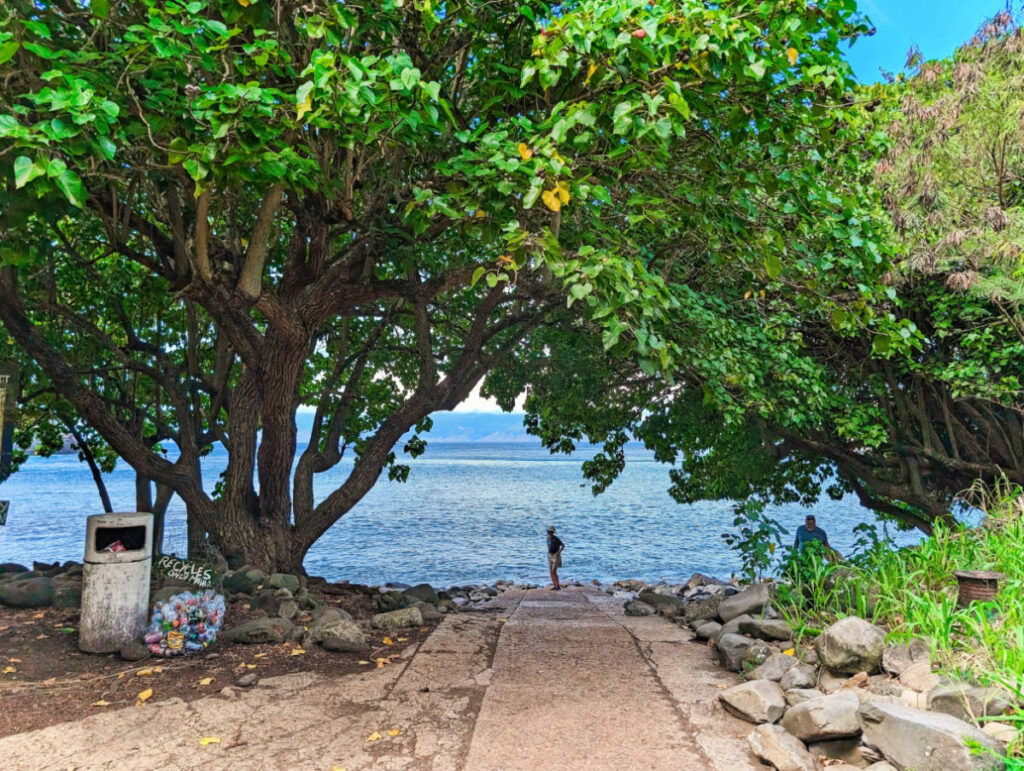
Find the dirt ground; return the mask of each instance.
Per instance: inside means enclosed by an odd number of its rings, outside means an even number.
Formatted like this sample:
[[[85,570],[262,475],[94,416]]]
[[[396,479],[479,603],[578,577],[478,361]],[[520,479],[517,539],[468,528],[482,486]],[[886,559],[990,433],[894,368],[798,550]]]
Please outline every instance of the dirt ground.
[[[299,643],[240,645],[219,639],[205,650],[192,656],[171,658],[152,657],[142,662],[126,662],[116,654],[97,655],[80,652],[77,646],[78,610],[58,609],[22,610],[0,606],[0,738],[136,704],[140,695],[151,689],[148,704],[179,697],[187,702],[214,695],[226,687],[235,687],[239,676],[255,672],[260,679],[301,672],[333,677],[380,666],[378,660],[398,656],[408,647],[417,645],[431,632],[428,626],[403,631],[401,635],[388,637],[379,631],[366,629],[370,649],[362,653],[329,653],[316,645],[304,650]],[[332,595],[314,591],[326,605],[345,609],[358,621],[367,621],[376,610],[369,589],[356,586],[346,589],[331,586]],[[229,628],[266,613],[252,610],[247,602],[230,602],[226,617]],[[309,612],[304,612],[293,620],[299,626],[309,622]]]

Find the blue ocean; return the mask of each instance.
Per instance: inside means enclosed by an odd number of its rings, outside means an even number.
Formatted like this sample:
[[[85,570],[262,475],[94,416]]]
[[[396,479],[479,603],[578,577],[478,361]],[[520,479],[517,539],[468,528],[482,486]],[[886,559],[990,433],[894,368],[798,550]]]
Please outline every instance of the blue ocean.
[[[552,455],[535,442],[433,442],[425,455],[411,462],[412,471],[406,484],[383,479],[353,510],[333,526],[307,556],[305,567],[310,574],[362,583],[429,581],[442,586],[507,580],[546,582],[545,527],[553,523],[566,546],[562,575],[570,579],[608,581],[625,578],[679,582],[697,571],[725,578],[741,569],[739,558],[720,537],[732,527],[732,503],[724,501],[679,505],[667,495],[668,469],[641,447],[629,449],[625,471],[607,492],[595,498],[583,479],[579,464],[589,456],[584,448],[572,456]],[[88,469],[73,454],[32,459],[0,486],[0,498],[12,501],[7,524],[0,528],[0,563],[82,559],[86,516],[103,511]],[[837,550],[847,554],[854,548],[856,524],[875,521],[874,515],[851,497],[836,502],[824,497],[815,507],[781,506],[771,511],[792,533],[811,510]],[[105,478],[115,511],[131,511],[134,505],[134,474],[121,465]],[[185,555],[184,505],[175,497],[168,514],[165,552]],[[318,479],[317,496],[324,497],[343,480],[351,465],[343,463]],[[222,450],[204,459],[204,480],[210,489],[227,463]],[[888,532],[899,546],[917,542],[919,533]]]

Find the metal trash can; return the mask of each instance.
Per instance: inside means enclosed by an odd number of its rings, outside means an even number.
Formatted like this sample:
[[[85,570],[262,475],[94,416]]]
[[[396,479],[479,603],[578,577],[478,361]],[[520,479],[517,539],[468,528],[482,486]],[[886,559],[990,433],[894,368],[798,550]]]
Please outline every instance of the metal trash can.
[[[148,618],[152,551],[153,514],[149,513],[111,513],[87,517],[87,530],[84,556],[82,600],[79,630],[79,649],[92,653],[117,652],[128,642],[141,642]]]

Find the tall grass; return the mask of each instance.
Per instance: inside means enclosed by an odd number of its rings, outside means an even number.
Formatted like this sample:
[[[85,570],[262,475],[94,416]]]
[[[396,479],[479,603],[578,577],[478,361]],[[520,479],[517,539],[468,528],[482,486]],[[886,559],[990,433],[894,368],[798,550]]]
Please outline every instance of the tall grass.
[[[968,677],[980,684],[1006,687],[1018,705],[1017,711],[999,719],[1017,727],[1017,739],[1010,745],[1007,769],[1024,770],[1024,551],[1024,491],[1001,484],[996,490],[973,489],[967,503],[986,512],[980,527],[938,525],[932,536],[913,547],[896,550],[879,541],[848,563],[831,563],[811,555],[793,558],[781,568],[783,580],[779,592],[779,610],[793,628],[798,642],[814,635],[838,618],[855,614],[887,628],[890,641],[905,641],[915,637],[929,639],[938,666],[947,673]],[[992,570],[1007,574],[994,601],[958,608],[955,570]]]

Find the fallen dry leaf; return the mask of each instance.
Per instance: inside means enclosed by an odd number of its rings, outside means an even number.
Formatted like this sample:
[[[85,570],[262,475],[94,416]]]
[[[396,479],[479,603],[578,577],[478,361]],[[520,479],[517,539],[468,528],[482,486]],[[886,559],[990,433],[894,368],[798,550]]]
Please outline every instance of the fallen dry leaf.
[[[384,637],[382,641],[384,645],[388,645],[389,646],[393,645],[394,643],[391,638],[386,636],[387,637]]]
[[[16,673],[17,669],[15,667],[9,666],[5,666],[2,671],[1,669],[0,671],[4,674]]]
[[[221,742],[220,737],[211,736],[209,737],[202,737],[199,741],[200,746],[207,746],[211,744],[220,744]]]
[[[388,731],[387,730],[387,734],[392,737],[397,737],[400,733],[400,729],[392,729]]]
[[[291,649],[290,655],[292,656],[304,655],[307,651],[301,648],[296,648],[292,650]]]
[[[348,771],[347,767],[333,766],[331,771]]]
[[[408,640],[408,638],[404,637],[401,637],[397,638],[398,643],[399,642],[404,642]]]
[[[795,652],[793,648],[790,648],[783,651],[783,655],[793,656]]]
[[[265,657],[267,654],[264,652],[260,652],[262,653],[258,653],[254,654],[253,658],[255,659],[259,659]]]
[[[375,742],[380,740],[383,738],[381,732],[375,731],[368,736],[366,740],[368,742]]]
[[[7,660],[11,663],[22,663],[21,659],[12,657]]]
[[[136,676],[141,677],[149,676],[153,674],[154,670],[152,669],[143,669],[136,672]]]
[[[107,701],[102,699],[98,701],[91,704],[91,706],[102,707],[108,706],[111,704]]]
[[[205,686],[209,685],[213,682],[214,678],[212,677],[207,677],[199,680],[199,686]]]
[[[253,664],[249,663],[251,664],[245,664],[245,667],[248,669],[252,669],[256,668],[257,664]]]
[[[45,617],[45,612],[40,611],[34,614],[33,614],[32,618],[35,619],[41,619]]]
[[[153,689],[149,688],[141,692],[137,695],[136,707],[146,702],[153,694]]]
[[[359,665],[366,665],[370,664],[370,661],[362,660],[361,660],[357,662]]]
[[[48,635],[44,634],[39,634],[35,639],[37,640],[48,639]]]

